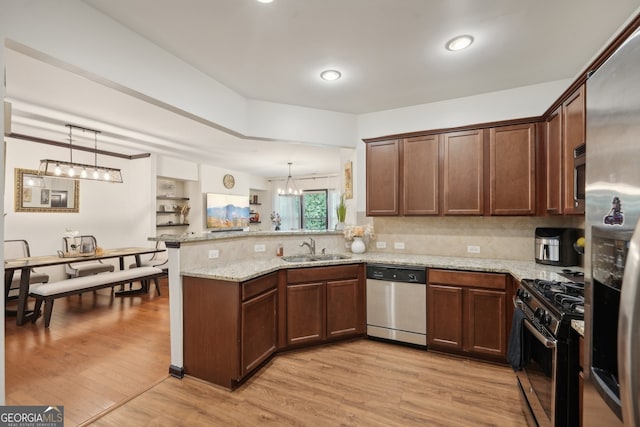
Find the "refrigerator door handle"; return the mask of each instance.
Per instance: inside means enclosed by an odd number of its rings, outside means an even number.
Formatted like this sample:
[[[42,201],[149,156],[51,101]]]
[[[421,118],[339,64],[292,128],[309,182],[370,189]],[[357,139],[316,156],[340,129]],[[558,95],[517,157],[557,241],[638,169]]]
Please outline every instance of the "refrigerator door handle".
[[[639,392],[640,386],[640,343],[640,222],[639,221],[631,241],[624,272],[623,283],[621,291],[619,316],[618,321],[618,367],[620,387],[620,393],[623,421],[626,426],[640,427],[640,408],[638,404],[640,397]]]

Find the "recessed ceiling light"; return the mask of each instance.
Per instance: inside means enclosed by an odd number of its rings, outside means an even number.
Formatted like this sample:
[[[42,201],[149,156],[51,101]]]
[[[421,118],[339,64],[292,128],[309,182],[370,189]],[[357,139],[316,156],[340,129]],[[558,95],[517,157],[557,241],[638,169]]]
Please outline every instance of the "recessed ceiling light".
[[[270,3],[274,1],[272,0],[257,0],[258,2],[263,3]]]
[[[329,81],[333,81],[337,80],[341,78],[341,74],[339,71],[335,70],[326,70],[320,73],[320,77],[324,80]]]
[[[458,51],[464,49],[468,47],[472,44],[474,40],[472,36],[468,35],[462,35],[455,38],[451,40],[446,44],[446,48],[451,51]]]

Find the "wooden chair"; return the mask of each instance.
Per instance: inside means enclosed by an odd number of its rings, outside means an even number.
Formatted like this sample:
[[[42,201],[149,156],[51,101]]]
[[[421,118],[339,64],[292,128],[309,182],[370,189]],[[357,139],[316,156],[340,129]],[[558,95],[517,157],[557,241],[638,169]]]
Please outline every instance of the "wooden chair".
[[[30,250],[28,242],[25,240],[4,240],[4,253],[5,259],[17,259],[30,257]],[[21,277],[21,270],[15,270],[10,286],[5,288],[5,296],[6,300],[14,300],[18,298],[17,294],[10,296],[10,292],[19,288]],[[47,283],[50,277],[46,274],[37,272],[31,268],[29,285]]]
[[[69,278],[87,276],[107,272],[113,272],[115,268],[112,264],[103,263],[100,259],[95,261],[77,262],[65,264],[65,270]],[[72,252],[72,245],[75,245],[75,249],[81,254],[94,252],[97,247],[97,241],[95,237],[91,235],[82,235],[84,236],[70,237],[63,237],[63,250],[66,252]]]

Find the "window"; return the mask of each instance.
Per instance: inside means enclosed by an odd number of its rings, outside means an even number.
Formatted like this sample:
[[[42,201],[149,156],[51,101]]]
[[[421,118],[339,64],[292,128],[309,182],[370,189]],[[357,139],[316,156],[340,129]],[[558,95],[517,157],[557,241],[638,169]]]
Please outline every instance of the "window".
[[[304,191],[302,197],[302,228],[310,230],[327,230],[328,226],[328,221],[327,214],[328,210],[327,205],[327,190],[312,190],[308,191]]]
[[[294,230],[298,229],[319,230],[333,229],[337,220],[333,207],[338,193],[325,189],[318,190],[304,190],[301,197],[283,197],[276,195],[274,198],[274,210],[280,214],[281,218],[281,230]],[[333,216],[328,213],[333,211]]]

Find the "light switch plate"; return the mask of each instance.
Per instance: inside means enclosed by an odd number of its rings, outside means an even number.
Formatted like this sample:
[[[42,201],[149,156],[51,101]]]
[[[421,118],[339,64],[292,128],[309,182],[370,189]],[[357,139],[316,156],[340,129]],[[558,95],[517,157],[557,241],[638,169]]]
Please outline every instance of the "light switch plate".
[[[467,250],[468,253],[474,253],[479,254],[480,252],[480,246],[470,245],[468,245]]]
[[[377,243],[376,241],[376,248],[381,249],[383,249],[387,247],[387,246],[386,242],[382,241],[378,241]]]
[[[216,250],[209,250],[208,253],[208,258],[210,259],[214,259],[219,258],[219,250],[215,249]]]
[[[254,251],[257,252],[265,252],[266,250],[266,246],[263,244],[255,244],[254,247]]]
[[[405,249],[405,245],[404,242],[394,242],[394,249]]]

